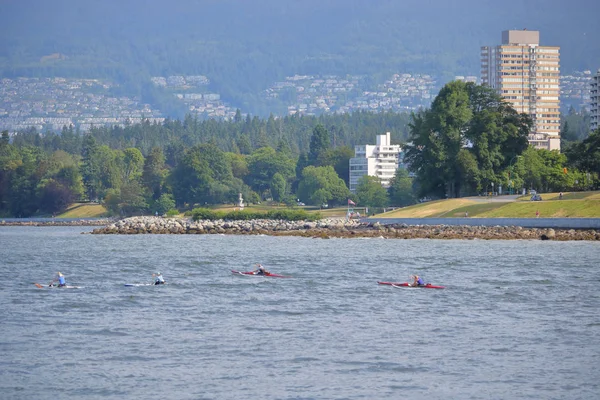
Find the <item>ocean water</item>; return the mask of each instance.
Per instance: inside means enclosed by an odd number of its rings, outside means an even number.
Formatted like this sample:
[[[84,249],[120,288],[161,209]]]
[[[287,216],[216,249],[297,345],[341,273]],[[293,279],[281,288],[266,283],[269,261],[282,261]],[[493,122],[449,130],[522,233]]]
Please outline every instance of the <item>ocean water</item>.
[[[0,262],[4,283],[0,296],[3,312],[0,321],[0,399],[114,398],[145,399],[598,399],[600,387],[600,244],[594,242],[350,239],[316,239],[292,237],[204,235],[89,235],[86,227],[0,227]],[[391,287],[377,284],[379,280],[404,282],[415,272],[431,283],[447,286],[442,290]],[[272,272],[292,276],[288,279],[234,275],[229,270],[251,270],[258,261]],[[47,284],[59,270],[76,289],[38,288],[33,283]],[[163,286],[124,287],[124,283],[149,283],[158,270],[169,283]]]

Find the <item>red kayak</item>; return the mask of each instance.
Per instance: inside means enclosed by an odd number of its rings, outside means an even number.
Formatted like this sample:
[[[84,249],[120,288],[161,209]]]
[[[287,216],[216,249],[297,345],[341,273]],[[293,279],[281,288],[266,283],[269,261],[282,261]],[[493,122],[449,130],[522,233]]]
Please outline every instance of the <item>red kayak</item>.
[[[231,270],[232,273],[235,274],[247,275],[260,276],[272,277],[283,278],[290,278],[290,276],[286,276],[278,274],[267,272],[263,274],[258,274],[253,271],[249,271],[245,272],[235,270]]]
[[[440,289],[444,289],[445,287],[443,286],[433,285],[429,283],[426,284],[421,286],[413,286],[406,282],[386,282],[378,281],[378,284],[395,286],[396,287],[412,287],[419,288]]]

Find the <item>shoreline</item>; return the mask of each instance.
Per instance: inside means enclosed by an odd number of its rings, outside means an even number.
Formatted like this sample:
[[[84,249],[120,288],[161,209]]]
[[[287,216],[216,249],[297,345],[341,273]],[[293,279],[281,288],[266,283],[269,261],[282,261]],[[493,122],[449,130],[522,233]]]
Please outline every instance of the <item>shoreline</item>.
[[[378,222],[338,219],[326,219],[314,222],[304,221],[260,220],[241,221],[209,220],[194,221],[190,219],[153,217],[133,217],[111,223],[101,228],[94,229],[91,234],[222,234],[285,236],[296,236],[327,239],[332,238],[371,238],[404,239],[473,239],[496,240],[515,240],[524,239],[564,241],[580,240],[593,241],[600,241],[600,231],[588,229],[525,228],[517,226],[418,225],[396,224],[383,225]]]

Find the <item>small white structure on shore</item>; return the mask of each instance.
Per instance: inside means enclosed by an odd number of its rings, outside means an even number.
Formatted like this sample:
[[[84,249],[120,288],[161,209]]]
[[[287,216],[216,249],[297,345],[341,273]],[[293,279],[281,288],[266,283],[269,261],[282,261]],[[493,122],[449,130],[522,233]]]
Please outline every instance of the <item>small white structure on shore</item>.
[[[242,210],[244,209],[244,205],[243,200],[242,193],[239,193],[238,201],[238,205],[241,211]]]

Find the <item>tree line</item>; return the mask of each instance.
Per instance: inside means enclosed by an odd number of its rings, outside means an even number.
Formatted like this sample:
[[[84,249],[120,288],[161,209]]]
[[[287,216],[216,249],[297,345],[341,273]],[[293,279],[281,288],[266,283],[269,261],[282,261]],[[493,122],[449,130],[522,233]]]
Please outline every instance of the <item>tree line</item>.
[[[198,205],[236,203],[240,192],[248,202],[255,203],[269,199],[293,205],[299,200],[307,204],[344,204],[351,195],[348,189],[349,160],[354,154],[352,147],[355,143],[369,143],[380,131],[391,131],[397,142],[407,138],[408,114],[359,112],[354,114],[314,117],[294,116],[277,119],[272,116],[266,119],[241,115],[239,111],[233,121],[201,120],[188,116],[183,120],[168,120],[160,124],[147,122],[108,127],[96,127],[83,134],[72,126],[63,128],[60,133],[47,132],[42,134],[31,128],[11,137],[4,131],[0,148],[0,215],[24,217],[59,213],[74,201],[101,201],[113,214],[163,213],[173,208],[185,209]]]
[[[250,204],[270,200],[294,206],[298,201],[311,205],[346,205],[348,200],[369,207],[403,206],[413,204],[421,197],[440,198],[473,195],[503,188],[504,192],[533,187],[539,191],[587,189],[598,185],[600,133],[596,132],[579,141],[571,141],[564,153],[534,149],[526,142],[532,122],[527,115],[519,114],[490,89],[469,83],[451,82],[441,90],[430,108],[411,114],[357,112],[353,114],[313,117],[258,118],[237,114],[233,121],[199,120],[189,116],[182,120],[168,120],[160,124],[143,123],[93,128],[84,135],[73,127],[64,127],[60,134],[49,132],[41,134],[32,129],[10,136],[4,131],[0,142],[0,215],[22,217],[59,213],[75,201],[99,201],[116,215],[166,212],[175,208],[183,210],[199,206],[237,203],[239,192]],[[349,191],[349,160],[354,154],[352,146],[372,142],[376,135],[390,130],[394,142],[404,143],[406,169],[399,169],[389,188],[383,188],[378,177],[363,176],[355,194]]]

